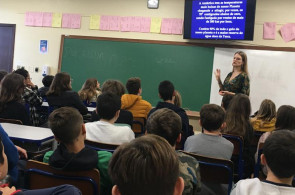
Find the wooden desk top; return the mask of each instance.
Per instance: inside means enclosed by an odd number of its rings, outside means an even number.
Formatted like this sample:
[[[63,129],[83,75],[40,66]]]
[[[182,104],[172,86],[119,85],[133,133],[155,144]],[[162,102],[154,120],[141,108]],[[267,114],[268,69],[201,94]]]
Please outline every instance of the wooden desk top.
[[[186,115],[187,113],[188,117],[195,118],[199,119],[200,117],[200,113],[196,111],[194,111],[186,110]]]
[[[10,138],[15,139],[26,141],[35,142],[43,142],[47,140],[54,139],[54,136],[51,130],[52,129],[46,128],[37,127],[22,125],[7,123],[1,123],[1,124],[3,128]]]
[[[89,113],[90,112],[91,112],[95,110],[97,108],[93,107],[87,107]],[[42,106],[46,107],[50,107],[49,106],[48,102],[44,102],[43,101]]]

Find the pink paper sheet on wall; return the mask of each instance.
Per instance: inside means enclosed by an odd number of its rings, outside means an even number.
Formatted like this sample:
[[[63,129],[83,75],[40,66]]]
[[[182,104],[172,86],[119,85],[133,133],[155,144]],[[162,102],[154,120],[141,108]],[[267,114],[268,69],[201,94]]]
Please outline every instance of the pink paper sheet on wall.
[[[109,16],[102,15],[100,19],[100,30],[110,30],[109,17]]]
[[[294,39],[295,39],[295,24],[293,23],[288,23],[281,27],[280,31],[283,39],[286,42],[288,42]]]
[[[274,40],[276,36],[276,23],[274,22],[265,22],[263,26],[263,39],[269,39]]]
[[[43,17],[42,26],[45,27],[51,27],[52,25],[52,13],[46,12],[43,13]]]
[[[120,17],[118,16],[109,16],[109,30],[114,31],[119,31],[120,29]]]

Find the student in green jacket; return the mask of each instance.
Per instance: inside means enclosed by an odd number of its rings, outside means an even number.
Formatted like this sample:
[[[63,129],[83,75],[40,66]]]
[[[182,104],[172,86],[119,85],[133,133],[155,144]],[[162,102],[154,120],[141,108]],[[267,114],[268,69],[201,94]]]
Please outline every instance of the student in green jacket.
[[[111,194],[112,183],[108,175],[108,163],[110,159],[112,154],[108,152],[104,151],[96,151],[85,146],[84,141],[86,137],[86,132],[85,127],[82,116],[77,109],[69,107],[63,107],[53,111],[50,115],[48,121],[51,129],[54,135],[56,140],[60,143],[56,150],[47,152],[44,157],[43,161],[47,163],[52,167],[68,171],[88,170],[96,168],[100,171],[100,184],[101,194]]]

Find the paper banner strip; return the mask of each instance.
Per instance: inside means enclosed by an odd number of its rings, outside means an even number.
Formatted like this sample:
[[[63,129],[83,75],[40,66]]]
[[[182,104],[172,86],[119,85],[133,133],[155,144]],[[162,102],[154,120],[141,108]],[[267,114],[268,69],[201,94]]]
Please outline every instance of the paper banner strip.
[[[161,31],[161,27],[162,19],[160,18],[153,18],[151,19],[151,23],[150,32],[153,33],[160,33]]]
[[[52,27],[59,28],[61,27],[62,23],[62,13],[53,13],[52,16]]]
[[[161,33],[166,34],[182,34],[183,24],[183,19],[171,18],[163,18],[162,20],[161,29]]]
[[[90,20],[90,22],[89,29],[94,30],[98,30],[100,25],[100,16],[98,15],[91,15]]]
[[[26,12],[25,19],[25,25],[28,26],[42,26],[43,20],[43,13],[41,12]]]
[[[81,18],[80,14],[71,14],[65,13],[63,14],[62,15],[62,28],[68,28],[79,29],[81,24]]]

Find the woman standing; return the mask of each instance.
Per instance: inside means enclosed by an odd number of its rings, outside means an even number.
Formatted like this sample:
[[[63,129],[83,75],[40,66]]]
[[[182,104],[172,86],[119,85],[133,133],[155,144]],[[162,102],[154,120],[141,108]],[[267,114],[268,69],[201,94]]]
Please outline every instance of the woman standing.
[[[233,68],[232,72],[229,73],[222,84],[220,76],[220,69],[216,69],[214,73],[217,81],[220,88],[219,94],[222,96],[227,95],[234,95],[238,93],[241,93],[246,95],[249,96],[250,92],[250,84],[248,71],[247,56],[244,52],[240,51],[239,51],[234,54],[233,62],[232,64]]]

